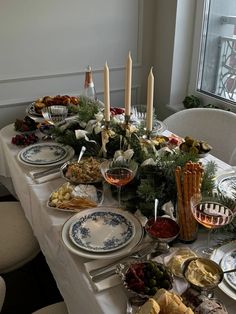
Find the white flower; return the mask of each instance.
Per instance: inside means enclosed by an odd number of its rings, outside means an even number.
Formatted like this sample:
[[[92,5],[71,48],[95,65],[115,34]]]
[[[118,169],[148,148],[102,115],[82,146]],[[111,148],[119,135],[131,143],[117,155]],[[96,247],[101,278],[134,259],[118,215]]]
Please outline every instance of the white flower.
[[[87,136],[88,132],[89,131],[83,130],[75,130],[75,133],[76,139],[83,139],[83,138],[87,140],[88,141],[89,140]]]
[[[102,121],[104,116],[102,112],[97,112],[99,113],[95,114],[95,117],[97,122],[101,122]]]
[[[125,151],[119,150],[115,152],[114,157],[115,160],[118,161],[130,160],[133,156],[134,152],[133,149],[129,149]]]
[[[158,163],[152,159],[154,158],[149,158],[145,160],[141,165],[141,166],[152,165],[154,166]]]
[[[85,139],[86,141],[95,143],[97,142],[93,140],[89,140],[88,136],[87,138],[88,131],[84,130],[75,130],[75,133],[76,139]]]

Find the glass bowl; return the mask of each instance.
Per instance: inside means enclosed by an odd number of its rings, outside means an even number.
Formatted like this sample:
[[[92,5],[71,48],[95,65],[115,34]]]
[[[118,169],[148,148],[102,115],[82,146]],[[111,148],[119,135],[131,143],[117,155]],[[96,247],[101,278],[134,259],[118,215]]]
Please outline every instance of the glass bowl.
[[[180,228],[177,222],[174,220],[170,218],[166,217],[157,217],[156,220],[153,218],[149,219],[145,225],[145,230],[150,237],[159,241],[159,242],[163,242],[168,243],[173,241],[179,234]]]
[[[182,266],[182,272],[184,277],[192,288],[202,291],[210,291],[216,288],[220,283],[223,279],[224,275],[222,270],[220,266],[216,263],[208,258],[196,257],[192,257],[185,261]]]
[[[54,106],[44,107],[41,112],[42,112],[43,117],[45,120],[53,125],[65,120],[67,116],[68,112],[68,108],[65,106],[56,105]]]
[[[141,261],[131,262],[117,265],[117,273],[120,277],[129,297],[135,297],[143,299],[147,299],[151,297],[156,293],[158,289],[163,288],[167,290],[172,289],[173,285],[173,276],[169,268],[162,264],[155,261],[149,260],[150,261],[143,260],[145,261]]]

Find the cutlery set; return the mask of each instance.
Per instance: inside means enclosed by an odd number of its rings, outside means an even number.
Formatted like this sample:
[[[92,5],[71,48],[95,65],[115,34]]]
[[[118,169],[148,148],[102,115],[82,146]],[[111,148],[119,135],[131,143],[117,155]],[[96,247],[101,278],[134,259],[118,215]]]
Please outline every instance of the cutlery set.
[[[116,274],[116,267],[121,263],[123,263],[133,259],[150,259],[151,255],[151,254],[155,253],[155,256],[162,255],[160,254],[166,253],[166,248],[163,247],[157,243],[153,242],[149,242],[139,250],[123,257],[122,258],[112,262],[105,266],[90,271],[89,274],[92,281],[96,283],[101,281],[115,274]]]
[[[49,167],[51,168],[38,172],[34,173],[33,176],[34,179],[38,179],[48,175],[51,174],[52,174],[56,173],[60,171],[60,167],[56,166],[52,167]]]

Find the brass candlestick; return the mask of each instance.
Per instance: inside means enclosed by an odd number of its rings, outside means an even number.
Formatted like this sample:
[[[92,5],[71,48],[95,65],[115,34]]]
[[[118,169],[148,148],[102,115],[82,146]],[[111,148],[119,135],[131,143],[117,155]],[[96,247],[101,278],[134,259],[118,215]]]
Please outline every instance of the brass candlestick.
[[[130,121],[130,115],[125,115],[125,124],[128,125]]]
[[[105,125],[104,123],[105,127],[106,130],[107,128],[107,131],[110,127],[110,121],[105,121]]]

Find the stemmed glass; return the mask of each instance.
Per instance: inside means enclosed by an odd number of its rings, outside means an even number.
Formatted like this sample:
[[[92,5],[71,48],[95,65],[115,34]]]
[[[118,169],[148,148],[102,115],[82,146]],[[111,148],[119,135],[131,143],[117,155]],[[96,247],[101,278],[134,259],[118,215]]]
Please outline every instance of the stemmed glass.
[[[41,112],[44,118],[49,124],[47,125],[42,125],[42,128],[40,128],[41,132],[47,134],[42,138],[45,140],[51,139],[53,138],[51,134],[52,129],[58,124],[66,119],[68,112],[68,110],[66,106],[55,105],[53,106],[44,107]]]
[[[211,230],[222,227],[230,223],[233,219],[235,215],[235,208],[230,208],[225,205],[221,202],[217,196],[203,196],[200,194],[195,194],[191,199],[191,210],[194,217],[197,221],[208,229],[207,246],[197,248],[195,251],[204,257],[209,257],[214,249],[210,247],[210,242]]]
[[[67,116],[68,112],[68,108],[66,106],[54,105],[56,106],[52,106],[44,107],[42,110],[42,114],[45,120],[49,123],[53,125],[55,125],[63,121],[64,121]]]
[[[121,188],[133,180],[136,174],[138,168],[138,164],[135,161],[131,160],[124,162],[117,162],[113,160],[105,160],[100,166],[101,172],[104,178],[108,183],[117,187],[118,193],[118,204],[120,208],[121,206]]]

